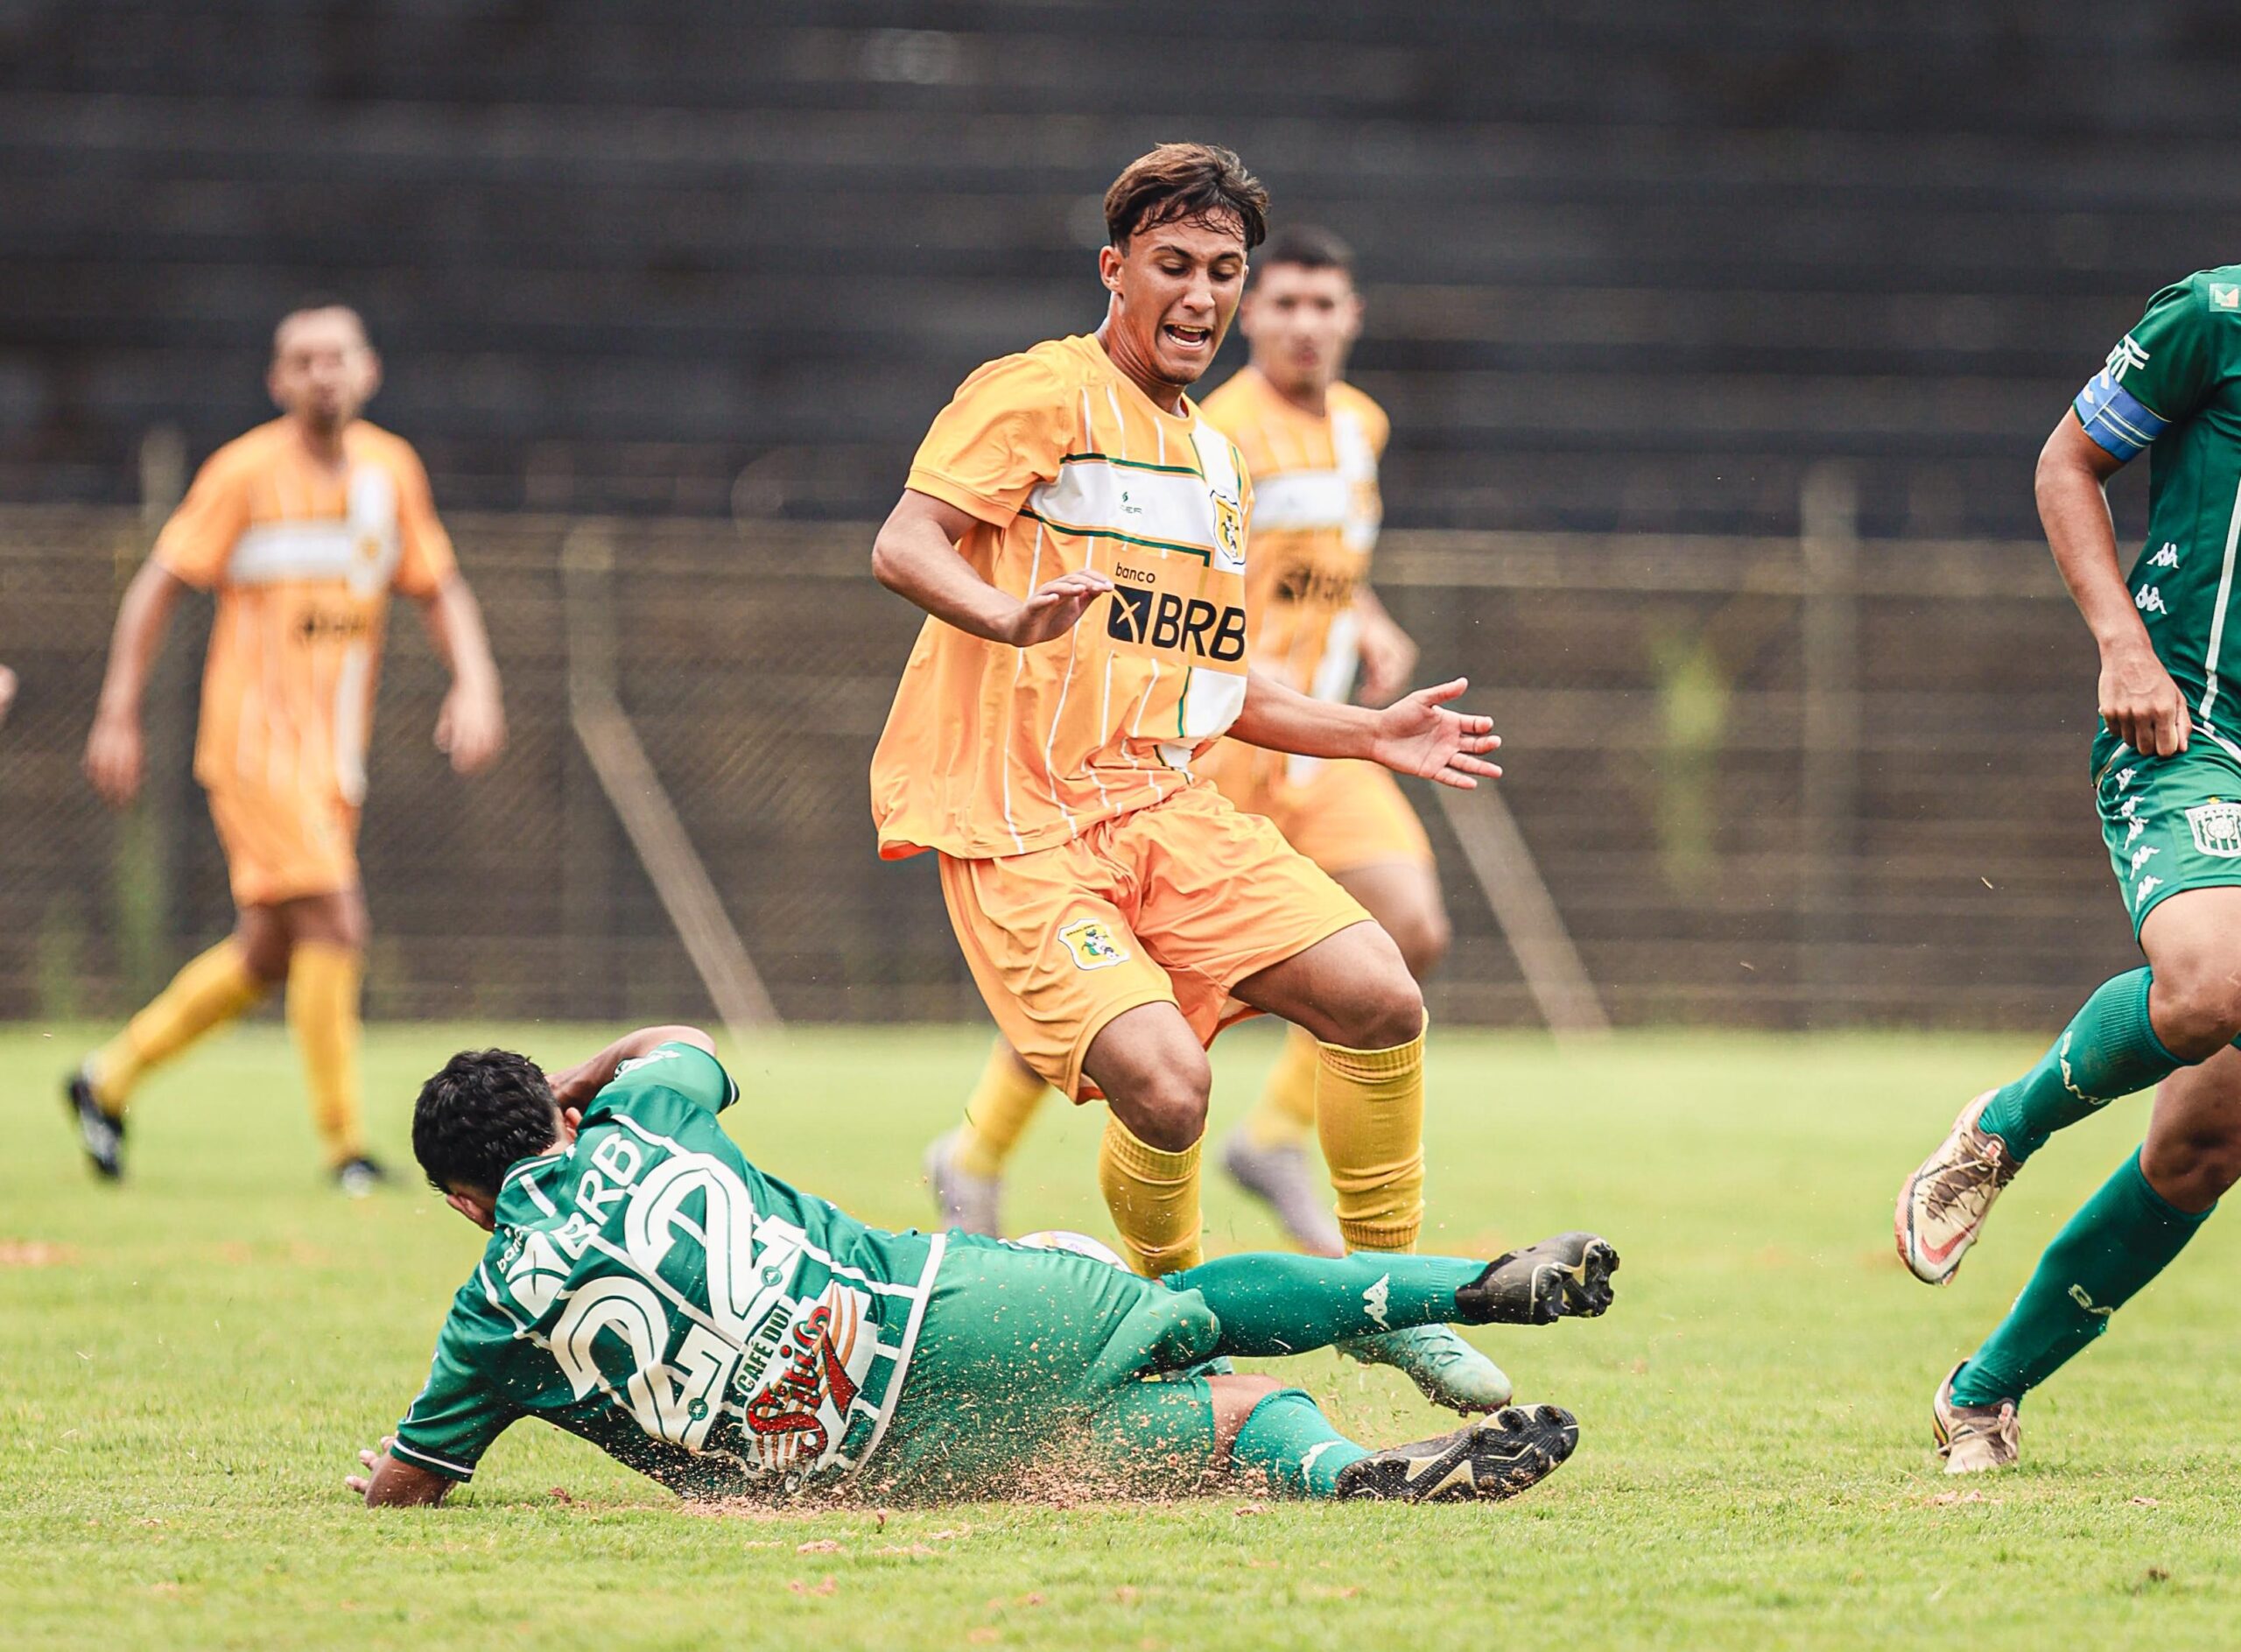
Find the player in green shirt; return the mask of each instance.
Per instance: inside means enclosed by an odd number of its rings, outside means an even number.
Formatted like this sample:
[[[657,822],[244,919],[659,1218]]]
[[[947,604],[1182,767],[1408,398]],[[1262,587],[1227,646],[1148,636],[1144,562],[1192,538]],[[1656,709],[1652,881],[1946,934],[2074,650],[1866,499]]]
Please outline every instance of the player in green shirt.
[[[526,1058],[499,1051],[462,1052],[425,1085],[415,1109],[414,1152],[432,1185],[493,1238],[445,1320],[425,1388],[351,1488],[373,1505],[436,1503],[514,1420],[541,1417],[684,1494],[767,1498],[839,1491],[889,1500],[994,1496],[1053,1481],[1135,1493],[1184,1491],[1238,1468],[1296,1496],[1429,1501],[1507,1498],[1554,1472],[1577,1444],[1577,1422],[1556,1406],[1510,1407],[1436,1439],[1373,1452],[1338,1436],[1305,1394],[1209,1362],[1304,1351],[1373,1331],[1436,1323],[1540,1323],[1607,1308],[1617,1255],[1593,1234],[1565,1234],[1489,1262],[1415,1255],[1235,1255],[1153,1281],[1094,1255],[966,1235],[880,1231],[756,1170],[715,1120],[739,1092],[693,1028],[643,1029],[551,1081]]]
[[[1931,1284],[1949,1282],[2000,1191],[2048,1135],[2118,1098],[2160,1084],[2146,1142],[2056,1236],[2004,1324],[1938,1388],[1934,1428],[1949,1473],[2006,1467],[2019,1457],[2017,1409],[2025,1395],[2105,1329],[2111,1316],[2177,1255],[2241,1167],[2241,631],[2229,634],[2241,531],[2241,265],[2200,272],[2158,293],[2047,440],[2036,470],[2039,510],[2059,568],[2100,650],[2099,714],[2090,765],[2105,842],[2147,965],[2104,982],[2031,1072],[1971,1101],[1942,1145],[1903,1185],[1895,1214],[1898,1247],[1910,1269]],[[2120,568],[2104,484],[2122,465],[2152,449],[2147,540],[2126,579]]]

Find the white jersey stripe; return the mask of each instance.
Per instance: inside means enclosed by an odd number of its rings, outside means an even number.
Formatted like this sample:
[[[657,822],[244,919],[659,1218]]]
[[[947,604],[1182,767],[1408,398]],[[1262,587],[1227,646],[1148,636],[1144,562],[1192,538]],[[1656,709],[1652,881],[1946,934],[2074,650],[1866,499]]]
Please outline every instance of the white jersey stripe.
[[[2200,706],[2200,721],[2209,725],[2220,687],[2218,668],[2223,636],[2233,580],[2237,545],[2241,545],[2241,485],[2237,485],[2236,497],[2224,545],[2223,565],[2205,659],[2205,690]]]

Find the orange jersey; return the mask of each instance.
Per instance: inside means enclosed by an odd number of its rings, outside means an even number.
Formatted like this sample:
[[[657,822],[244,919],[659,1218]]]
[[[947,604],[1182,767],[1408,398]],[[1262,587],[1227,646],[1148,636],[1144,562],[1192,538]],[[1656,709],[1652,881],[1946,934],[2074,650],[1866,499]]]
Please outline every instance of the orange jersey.
[[[361,421],[346,428],[344,469],[330,470],[306,450],[288,419],[258,426],[211,455],[157,541],[154,559],[187,585],[216,592],[216,604],[204,679],[194,775],[208,789],[247,788],[272,798],[356,806],[365,793],[364,762],[390,592],[431,595],[454,569],[452,546],[434,512],[425,470],[407,442]]]
[[[1259,371],[1248,365],[1207,397],[1203,414],[1238,444],[1256,491],[1255,534],[1247,600],[1252,625],[1248,648],[1253,666],[1301,692],[1323,699],[1341,699],[1350,692],[1356,667],[1355,587],[1366,579],[1382,517],[1377,471],[1390,427],[1383,411],[1364,393],[1342,382],[1329,388],[1324,417],[1311,416],[1282,397]]]
[[[1095,337],[1071,336],[985,365],[968,378],[931,427],[906,483],[975,519],[957,548],[982,578],[1016,598],[1068,572],[1093,567],[1115,583],[1065,636],[1025,650],[982,640],[930,616],[911,653],[872,765],[872,800],[882,855],[894,859],[931,848],[960,858],[1002,857],[1072,841],[1092,825],[1155,803],[1192,784],[1190,763],[1229,727],[1244,703],[1247,678],[1247,538],[1253,495],[1237,450],[1185,400],[1180,414],[1162,411],[1113,363]]]

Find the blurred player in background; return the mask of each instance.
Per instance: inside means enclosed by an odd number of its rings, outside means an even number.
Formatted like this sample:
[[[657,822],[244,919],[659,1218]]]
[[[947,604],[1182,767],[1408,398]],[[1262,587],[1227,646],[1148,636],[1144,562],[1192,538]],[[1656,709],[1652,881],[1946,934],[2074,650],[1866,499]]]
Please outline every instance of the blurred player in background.
[[[928,612],[872,764],[872,804],[884,856],[938,851],[945,902],[984,1002],[1028,1066],[1074,1099],[1108,1100],[1099,1180],[1131,1262],[1156,1276],[1200,1261],[1199,1157],[1212,1075],[1205,1047],[1224,1023],[1257,1009],[1302,1024],[1318,1041],[1317,1115],[1349,1248],[1402,1253],[1415,1248],[1423,1218],[1423,1000],[1400,951],[1353,898],[1258,817],[1238,812],[1191,768],[1220,735],[1310,757],[1362,758],[1465,788],[1500,771],[1477,756],[1497,743],[1486,720],[1445,710],[1464,683],[1423,690],[1378,712],[1303,696],[1246,662],[1248,479],[1236,446],[1201,418],[1185,393],[1211,363],[1243,291],[1247,251],[1262,239],[1267,194],[1227,150],[1170,144],[1132,163],[1106,196],[1107,316],[1097,334],[1050,341],[977,369],[932,425],[874,550],[876,577]],[[1434,1399],[1460,1409],[1491,1409],[1510,1397],[1503,1374],[1444,1325],[1394,1330],[1359,1345],[1363,1354],[1405,1370]]]
[[[2051,1135],[2120,1097],[2159,1085],[2146,1142],[2057,1234],[2001,1325],[1936,1390],[1933,1428],[1949,1473],[2006,1468],[2020,1456],[2018,1408],[2027,1395],[2106,1329],[2112,1315],[2177,1257],[2241,1170],[2241,715],[2237,717],[2231,617],[2241,508],[2241,265],[2201,272],[2158,293],[2047,439],[2036,472],[2037,503],[2056,563],[2100,650],[2099,728],[2090,758],[2105,845],[2147,964],[2103,983],[2033,1070],[1970,1101],[1944,1142],[1903,1184],[1894,1217],[1900,1256],[1928,1283],[1949,1283],[2001,1190]],[[2152,450],[2148,538],[2127,577],[2122,571],[2104,484],[2124,464]]]
[[[362,1142],[357,1065],[360,982],[368,925],[355,847],[389,594],[411,596],[453,677],[434,736],[461,775],[482,770],[500,753],[506,735],[498,679],[478,608],[433,508],[425,471],[405,441],[357,418],[379,383],[380,366],[356,313],[338,304],[293,311],[277,327],[267,388],[284,415],[225,446],[209,458],[123,597],[84,766],[94,789],[115,808],[130,805],[144,777],[142,696],[173,608],[188,588],[216,594],[194,763],[224,852],[238,921],[230,937],[195,960],[67,1081],[67,1097],[90,1161],[103,1177],[121,1176],[125,1107],[142,1076],[285,981],[287,1019],[304,1059],[314,1116],[332,1172],[343,1191],[362,1196],[383,1175]]]
[[[1250,347],[1249,363],[1203,402],[1202,415],[1239,445],[1255,492],[1247,582],[1248,657],[1255,669],[1315,699],[1343,699],[1357,690],[1363,704],[1386,706],[1407,690],[1418,651],[1378,601],[1366,579],[1382,514],[1377,469],[1390,426],[1380,407],[1341,376],[1363,317],[1349,249],[1327,229],[1299,225],[1275,234],[1259,255],[1237,321]],[[1329,874],[1388,932],[1420,982],[1445,953],[1450,931],[1429,839],[1392,775],[1376,763],[1286,756],[1225,739],[1196,766],[1240,809],[1268,818],[1290,844]],[[1241,1186],[1268,1202],[1293,1241],[1313,1254],[1339,1255],[1345,1247],[1304,1144],[1314,1129],[1318,1046],[1312,1035],[1293,1026],[1257,1107],[1226,1142],[1222,1163]],[[930,1147],[926,1167],[945,1220],[973,1232],[998,1232],[1002,1169],[1047,1086],[1001,1041],[966,1107],[963,1126]]]

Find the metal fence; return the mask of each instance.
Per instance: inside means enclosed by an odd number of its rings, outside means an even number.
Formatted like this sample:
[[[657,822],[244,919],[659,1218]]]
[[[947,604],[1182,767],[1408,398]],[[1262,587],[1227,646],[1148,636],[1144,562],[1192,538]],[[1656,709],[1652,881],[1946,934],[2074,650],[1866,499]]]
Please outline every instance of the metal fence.
[[[2044,1022],[2127,955],[2128,931],[2097,840],[2087,777],[2093,655],[2036,544],[1856,541],[1845,475],[1825,471],[1809,486],[1802,539],[1392,532],[1379,553],[1379,588],[1423,644],[1425,674],[1465,671],[1506,738],[1503,794],[1612,1016],[1621,1023],[2026,1024]],[[790,1020],[939,1019],[979,1013],[941,909],[931,861],[879,862],[868,816],[866,768],[917,616],[868,579],[865,525],[464,517],[452,524],[504,671],[513,743],[494,773],[461,782],[429,742],[444,678],[404,608],[396,615],[372,761],[362,853],[376,934],[369,974],[369,1013],[392,1016],[644,1016],[707,1013],[708,998],[569,721],[570,615],[598,615],[613,636],[615,694],[781,1013]],[[119,1013],[229,921],[222,866],[188,773],[200,616],[175,631],[151,696],[149,793],[125,816],[106,813],[76,772],[118,591],[147,545],[148,524],[129,510],[0,510],[0,654],[24,685],[0,739],[0,1017]],[[1446,878],[1458,942],[1431,994],[1450,1022],[1532,1023],[1535,1004],[1443,812],[1418,788]]]

